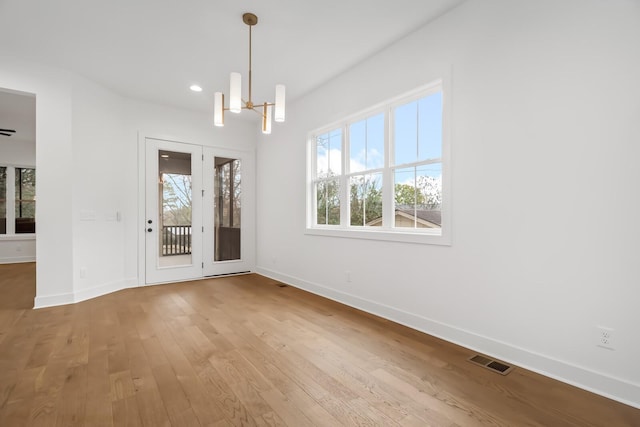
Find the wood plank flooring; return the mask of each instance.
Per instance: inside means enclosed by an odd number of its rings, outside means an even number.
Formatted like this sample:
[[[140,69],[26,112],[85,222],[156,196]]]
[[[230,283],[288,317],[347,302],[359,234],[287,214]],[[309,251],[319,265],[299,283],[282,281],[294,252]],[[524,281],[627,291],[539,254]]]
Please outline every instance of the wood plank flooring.
[[[504,377],[465,361],[473,352],[460,347],[305,292],[258,275],[247,275],[126,290],[73,305],[33,310],[35,264],[0,265],[0,426],[296,426],[640,426],[640,411],[519,368]]]

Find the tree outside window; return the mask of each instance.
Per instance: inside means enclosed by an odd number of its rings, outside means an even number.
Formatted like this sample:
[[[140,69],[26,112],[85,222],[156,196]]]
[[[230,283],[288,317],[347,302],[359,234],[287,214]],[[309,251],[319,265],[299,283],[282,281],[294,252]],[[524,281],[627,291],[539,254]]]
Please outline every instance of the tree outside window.
[[[35,169],[31,168],[15,168],[15,230],[16,234],[27,233],[35,233],[35,216],[36,202],[35,198],[36,184],[36,176]]]

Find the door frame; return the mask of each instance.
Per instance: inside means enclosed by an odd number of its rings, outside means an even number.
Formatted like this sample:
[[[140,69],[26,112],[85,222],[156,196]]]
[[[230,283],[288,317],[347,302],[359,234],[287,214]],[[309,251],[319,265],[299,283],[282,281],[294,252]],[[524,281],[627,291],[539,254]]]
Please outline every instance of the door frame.
[[[198,145],[146,138],[146,152],[145,167],[146,181],[145,202],[146,206],[145,215],[145,222],[150,222],[146,235],[146,254],[145,271],[147,284],[162,283],[184,280],[192,280],[202,277],[203,266],[202,241],[204,235],[202,226],[203,208],[202,186],[203,182],[203,153],[203,147]],[[158,177],[160,172],[159,163],[159,155],[162,150],[172,152],[189,154],[191,185],[192,192],[191,199],[191,252],[188,256],[189,262],[185,264],[161,266],[162,261],[176,260],[176,258],[160,256],[159,251],[163,234],[161,230],[163,210],[161,206],[162,196],[159,191]]]
[[[246,272],[255,272],[256,230],[256,186],[255,149],[238,149],[206,144],[191,141],[187,138],[179,137],[158,132],[148,132],[138,131],[138,213],[135,224],[128,229],[137,231],[138,238],[137,286],[148,286],[172,282],[146,284],[146,269],[146,160],[146,140],[150,139],[201,146],[203,150],[214,149],[221,155],[234,155],[243,160],[243,202],[242,232],[247,236],[241,240],[244,247],[242,255],[247,267]],[[194,279],[185,279],[180,281],[205,279],[207,275]],[[228,273],[219,273],[223,275]]]
[[[204,277],[209,277],[251,271],[255,271],[255,211],[255,166],[253,152],[217,147],[204,147],[203,148],[204,162],[212,161],[214,157],[223,157],[241,160],[241,201],[242,205],[241,214],[241,259],[213,262],[212,259],[214,250],[212,241],[203,241],[203,271]],[[213,212],[214,199],[213,178],[215,171],[204,169],[203,174],[204,179],[203,224],[206,229],[214,227]],[[207,260],[207,256],[212,257]]]

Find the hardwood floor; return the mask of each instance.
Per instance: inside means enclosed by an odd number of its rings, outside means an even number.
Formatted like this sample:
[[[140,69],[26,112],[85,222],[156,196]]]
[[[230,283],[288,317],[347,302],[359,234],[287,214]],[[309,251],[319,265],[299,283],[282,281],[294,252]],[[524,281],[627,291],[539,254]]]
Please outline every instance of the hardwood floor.
[[[248,275],[126,290],[73,305],[31,310],[34,293],[34,264],[0,265],[0,426],[46,425],[135,426],[361,426],[640,426],[640,411],[519,368],[505,377],[467,362],[471,351],[407,328],[256,275]]]

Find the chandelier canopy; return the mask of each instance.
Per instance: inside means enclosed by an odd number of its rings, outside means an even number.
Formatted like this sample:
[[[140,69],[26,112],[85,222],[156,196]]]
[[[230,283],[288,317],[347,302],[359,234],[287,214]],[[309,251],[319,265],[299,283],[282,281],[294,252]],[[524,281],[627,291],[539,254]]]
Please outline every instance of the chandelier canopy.
[[[269,135],[271,131],[272,114],[274,122],[285,122],[285,86],[281,84],[275,85],[275,98],[274,102],[254,103],[252,99],[252,27],[257,24],[258,20],[257,16],[252,13],[245,13],[243,16],[243,21],[249,28],[249,60],[248,83],[248,98],[242,98],[242,75],[238,72],[232,72],[230,76],[229,107],[224,107],[225,97],[221,91],[214,94],[214,126],[224,126],[224,112],[229,111],[233,113],[239,113],[244,109],[253,111],[262,116],[262,132]]]

